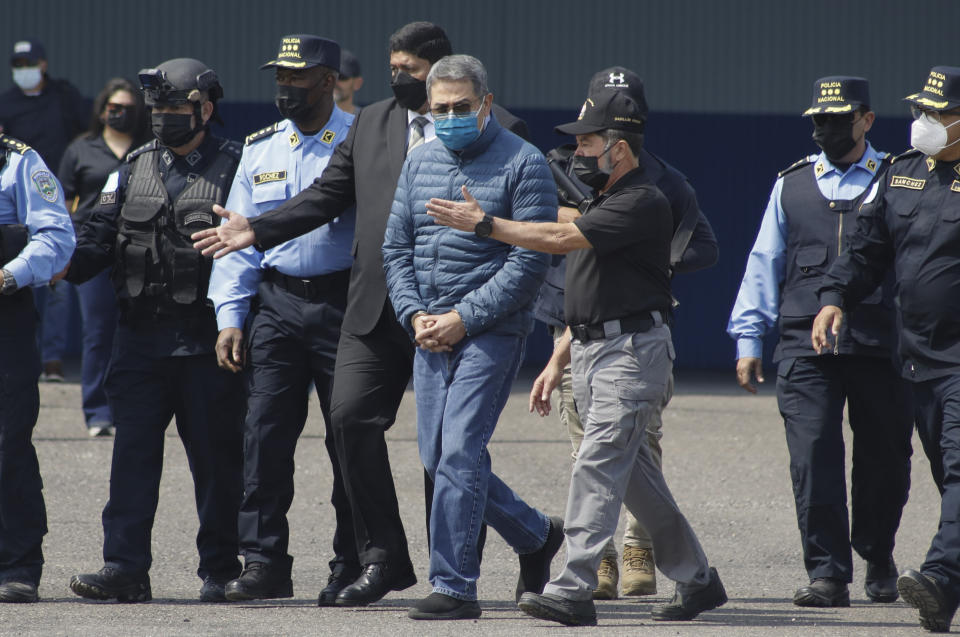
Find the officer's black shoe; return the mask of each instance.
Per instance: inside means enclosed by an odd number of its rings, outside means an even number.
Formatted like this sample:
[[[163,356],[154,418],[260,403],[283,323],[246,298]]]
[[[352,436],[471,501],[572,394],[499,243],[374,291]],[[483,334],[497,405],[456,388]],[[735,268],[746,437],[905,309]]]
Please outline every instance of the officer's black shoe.
[[[593,626],[597,624],[595,605],[592,599],[580,601],[570,600],[560,596],[551,594],[539,594],[525,591],[520,598],[518,606],[522,611],[531,616],[541,619],[557,622],[569,626]]]
[[[342,567],[338,567],[329,575],[327,586],[320,593],[318,599],[318,606],[335,606],[337,595],[345,588],[354,582],[359,577],[359,570],[355,568]]]
[[[225,585],[234,578],[230,577],[220,577],[212,575],[208,575],[203,581],[199,596],[200,601],[210,603],[221,603],[229,601],[225,595]]]
[[[381,599],[390,591],[399,591],[414,585],[417,581],[415,573],[411,569],[396,573],[393,568],[382,562],[376,562],[364,566],[364,570],[356,580],[338,593],[335,602],[335,606],[365,606]]]
[[[897,582],[898,574],[894,560],[891,556],[886,562],[868,562],[867,565],[864,589],[867,596],[871,601],[879,603],[892,603],[898,599]]]
[[[408,618],[420,620],[444,620],[475,619],[481,616],[481,608],[476,600],[462,600],[440,593],[434,592],[425,598],[415,603],[413,607],[408,612]]]
[[[702,587],[681,594],[678,587],[671,601],[666,604],[652,608],[651,614],[652,619],[658,621],[685,621],[694,619],[698,614],[721,606],[727,602],[728,598],[724,587],[715,568],[710,567],[710,581]]]
[[[110,567],[103,567],[97,573],[76,575],[72,577],[69,584],[72,591],[79,596],[89,599],[102,600],[115,599],[120,602],[129,603],[150,601],[153,597],[148,573],[124,573]]]
[[[245,601],[257,599],[265,599],[288,598],[293,597],[292,581],[286,573],[281,573],[278,568],[273,568],[262,562],[249,562],[245,567],[238,578],[230,581],[225,585],[224,593],[227,601]]]
[[[553,558],[564,542],[563,519],[559,517],[551,517],[547,537],[542,547],[534,552],[519,555],[520,571],[515,593],[515,598],[518,604],[524,592],[541,593],[550,578],[550,565]]]
[[[37,602],[39,598],[37,586],[31,583],[26,582],[8,581],[0,585],[0,603],[28,603]]]
[[[957,602],[950,597],[937,580],[914,570],[908,569],[897,579],[897,586],[899,593],[908,604],[919,610],[919,616],[920,624],[927,630],[931,632],[949,632],[951,622],[957,607]]]
[[[834,578],[816,578],[808,585],[799,588],[795,593],[793,603],[798,606],[807,607],[850,607],[848,587],[846,583]]]

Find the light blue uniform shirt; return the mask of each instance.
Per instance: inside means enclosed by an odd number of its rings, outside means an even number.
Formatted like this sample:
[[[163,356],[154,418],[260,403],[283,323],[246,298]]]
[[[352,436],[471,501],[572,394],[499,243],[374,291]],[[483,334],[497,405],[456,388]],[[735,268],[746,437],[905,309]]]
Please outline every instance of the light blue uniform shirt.
[[[737,358],[762,357],[762,338],[776,323],[779,315],[780,289],[785,277],[786,240],[789,230],[780,199],[783,186],[783,177],[779,177],[774,186],[762,220],[758,236],[749,256],[741,286],[727,326],[727,333],[737,341]],[[886,154],[877,151],[868,143],[863,157],[844,172],[834,167],[823,153],[817,154],[814,164],[798,170],[813,170],[819,188],[825,199],[855,199],[870,185]]]
[[[77,243],[71,219],[65,207],[62,187],[35,150],[30,149],[22,153],[10,151],[0,175],[0,225],[17,224],[27,225],[30,238],[25,248],[15,257],[1,266],[11,273],[18,287],[39,287],[46,283],[66,266]],[[7,151],[0,147],[0,153]]]
[[[345,139],[355,117],[334,106],[331,116],[326,125],[314,136],[306,136],[288,119],[276,124],[276,132],[246,144],[225,208],[248,217],[254,217],[272,210],[310,185],[324,170],[337,145]],[[355,210],[351,208],[335,220],[263,253],[251,247],[230,254],[214,262],[210,280],[208,298],[214,303],[219,329],[242,328],[250,306],[250,300],[256,293],[264,269],[273,268],[288,276],[307,278],[350,268],[352,264],[351,252],[355,223]]]

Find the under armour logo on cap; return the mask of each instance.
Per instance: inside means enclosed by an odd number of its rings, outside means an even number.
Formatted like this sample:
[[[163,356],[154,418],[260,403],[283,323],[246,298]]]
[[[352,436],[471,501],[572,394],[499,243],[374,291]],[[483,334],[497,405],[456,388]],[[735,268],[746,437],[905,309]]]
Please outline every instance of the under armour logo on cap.
[[[609,84],[621,84],[625,82],[625,74],[622,72],[618,74],[610,73],[609,76]]]

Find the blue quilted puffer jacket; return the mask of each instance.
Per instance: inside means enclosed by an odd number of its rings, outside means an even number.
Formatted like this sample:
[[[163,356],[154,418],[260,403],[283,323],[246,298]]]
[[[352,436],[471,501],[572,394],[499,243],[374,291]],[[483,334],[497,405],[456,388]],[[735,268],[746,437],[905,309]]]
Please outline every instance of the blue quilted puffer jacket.
[[[413,335],[410,319],[417,310],[437,315],[454,309],[461,315],[468,336],[491,330],[497,333],[525,335],[532,329],[532,306],[548,266],[549,256],[436,224],[425,210],[430,197],[463,201],[461,186],[465,184],[487,215],[522,221],[557,221],[556,187],[543,155],[533,146],[500,126],[492,116],[478,139],[459,153],[447,149],[438,139],[413,150],[406,160],[398,183],[383,243],[384,266],[390,298],[400,323]]]

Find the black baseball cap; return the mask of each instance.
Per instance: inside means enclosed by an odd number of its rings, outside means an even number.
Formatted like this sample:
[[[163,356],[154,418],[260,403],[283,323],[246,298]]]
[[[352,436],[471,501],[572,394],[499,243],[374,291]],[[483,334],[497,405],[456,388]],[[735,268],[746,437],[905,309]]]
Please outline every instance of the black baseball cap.
[[[349,79],[361,76],[361,69],[359,61],[353,53],[345,49],[341,49],[341,55],[339,71],[340,79]]]
[[[554,130],[559,133],[571,135],[584,135],[610,129],[620,130],[629,132],[642,133],[644,129],[644,118],[639,106],[636,102],[621,91],[606,91],[594,98],[588,97],[584,103],[577,121],[557,126]]]
[[[846,76],[827,76],[814,81],[811,107],[804,111],[803,116],[808,116],[820,114],[839,114],[850,113],[862,106],[869,107],[870,102],[869,85],[868,81],[862,77]]]
[[[259,68],[263,69],[274,67],[304,69],[320,65],[339,70],[341,61],[341,50],[338,43],[330,39],[308,34],[296,34],[282,37],[279,49],[275,59],[267,62]]]
[[[642,80],[636,73],[622,66],[613,66],[597,72],[591,78],[588,90],[588,97],[595,99],[604,92],[615,91],[622,91],[635,101],[640,109],[643,118],[646,119],[649,111]]]
[[[15,60],[25,59],[32,63],[47,59],[45,49],[42,43],[35,39],[26,39],[18,41],[14,44],[11,56],[11,65]]]
[[[904,99],[919,106],[937,110],[949,110],[960,106],[960,67],[936,66],[931,69],[923,89],[919,92],[908,96]]]

